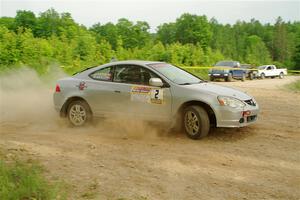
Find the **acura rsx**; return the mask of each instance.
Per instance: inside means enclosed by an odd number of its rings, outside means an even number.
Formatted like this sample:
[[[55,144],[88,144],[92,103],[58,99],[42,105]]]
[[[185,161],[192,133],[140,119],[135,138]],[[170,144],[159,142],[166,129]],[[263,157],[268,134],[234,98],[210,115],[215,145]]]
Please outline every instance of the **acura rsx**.
[[[246,126],[256,121],[259,113],[259,107],[254,98],[243,92],[231,88],[209,83],[180,68],[164,62],[144,61],[118,61],[87,69],[70,77],[62,79],[57,81],[54,97],[54,101],[55,109],[59,112],[62,117],[67,117],[70,123],[74,126],[81,126],[92,120],[93,117],[105,117],[109,118],[120,117],[132,117],[148,121],[168,123],[170,127],[183,129],[190,138],[195,139],[204,137],[208,134],[211,127],[241,127]]]

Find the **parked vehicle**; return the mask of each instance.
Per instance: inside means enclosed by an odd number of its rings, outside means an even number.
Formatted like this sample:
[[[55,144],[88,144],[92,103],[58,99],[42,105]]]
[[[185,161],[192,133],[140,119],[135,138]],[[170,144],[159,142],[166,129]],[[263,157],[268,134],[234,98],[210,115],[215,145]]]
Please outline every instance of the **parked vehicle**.
[[[240,68],[241,64],[237,61],[221,61],[217,63],[216,63],[214,67],[211,69],[209,71],[210,80],[213,81],[217,78],[220,78],[225,80],[226,81],[232,81],[233,77],[235,79],[239,79],[244,81],[246,78],[246,72],[245,70]]]
[[[252,79],[257,78],[257,70],[253,65],[247,64],[241,64],[240,68],[245,70],[242,72],[245,73],[246,77],[245,75],[245,78],[249,78],[247,79],[254,80]]]
[[[113,118],[117,116],[132,117],[149,121],[168,122],[172,127],[183,128],[188,136],[193,139],[201,138],[207,135],[211,126],[220,127],[241,127],[246,126],[256,121],[259,111],[259,107],[254,98],[243,92],[231,88],[209,83],[179,68],[167,63],[161,62],[139,61],[119,61],[88,69],[71,77],[62,79],[57,81],[56,90],[54,94],[54,101],[55,109],[60,112],[61,116],[67,117],[72,125],[77,126],[83,125],[94,117],[108,117]]]
[[[264,65],[259,67],[258,68],[258,73],[257,71],[258,78],[259,76],[262,80],[263,79],[267,77],[276,78],[274,77],[284,78],[285,75],[287,75],[287,71],[286,67],[285,69],[277,69],[275,65]]]

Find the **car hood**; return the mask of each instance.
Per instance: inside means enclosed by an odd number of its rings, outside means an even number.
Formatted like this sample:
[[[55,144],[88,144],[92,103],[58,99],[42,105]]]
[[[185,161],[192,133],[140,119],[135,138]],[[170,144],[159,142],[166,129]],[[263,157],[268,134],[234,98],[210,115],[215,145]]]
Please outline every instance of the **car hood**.
[[[229,87],[221,86],[216,84],[206,83],[202,83],[198,84],[188,85],[191,89],[203,92],[207,92],[213,94],[217,96],[228,96],[236,98],[242,100],[247,100],[252,99],[252,97],[245,93],[236,89],[231,88]]]

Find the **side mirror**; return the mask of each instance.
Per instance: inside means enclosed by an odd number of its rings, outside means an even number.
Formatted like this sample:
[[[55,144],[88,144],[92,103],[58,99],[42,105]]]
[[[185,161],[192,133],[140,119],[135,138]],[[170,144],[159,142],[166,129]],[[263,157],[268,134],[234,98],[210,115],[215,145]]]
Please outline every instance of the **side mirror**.
[[[151,86],[160,87],[162,87],[164,85],[161,79],[159,78],[150,78],[149,83]]]

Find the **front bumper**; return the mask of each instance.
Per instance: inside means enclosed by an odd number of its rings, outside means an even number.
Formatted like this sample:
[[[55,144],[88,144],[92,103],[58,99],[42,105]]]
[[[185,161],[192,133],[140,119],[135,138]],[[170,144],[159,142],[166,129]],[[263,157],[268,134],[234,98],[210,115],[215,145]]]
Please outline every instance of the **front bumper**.
[[[223,78],[228,77],[228,73],[216,73],[214,74],[212,73],[207,74],[211,77],[218,78]]]
[[[216,113],[217,123],[217,127],[242,127],[247,126],[256,122],[258,118],[259,110],[259,106],[257,105],[255,106],[247,105],[242,109],[237,109],[231,108],[227,106],[219,106],[218,110]]]

